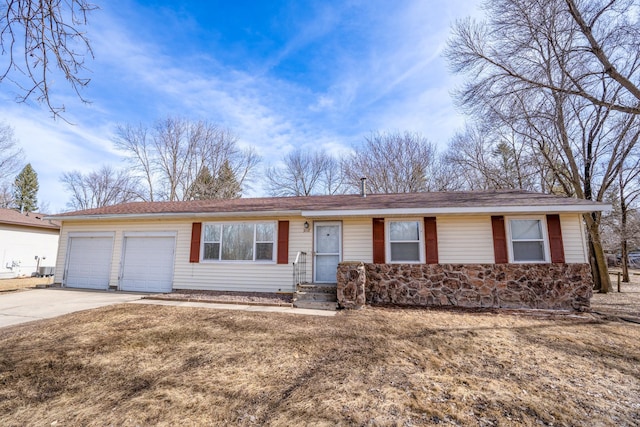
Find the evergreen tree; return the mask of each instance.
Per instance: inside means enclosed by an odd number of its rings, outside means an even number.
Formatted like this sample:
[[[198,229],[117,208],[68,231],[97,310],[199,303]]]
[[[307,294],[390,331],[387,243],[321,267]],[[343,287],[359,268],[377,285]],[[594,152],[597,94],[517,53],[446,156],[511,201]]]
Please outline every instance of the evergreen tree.
[[[32,212],[37,210],[37,194],[39,187],[37,175],[29,162],[17,176],[14,182],[14,202],[17,208],[22,212]]]
[[[216,198],[216,181],[210,172],[209,167],[204,166],[200,171],[189,190],[189,195],[188,199],[197,200],[207,200]]]
[[[242,194],[241,186],[237,178],[235,173],[231,167],[228,160],[225,161],[218,171],[216,182],[216,193],[215,198],[220,199],[231,199],[240,198]]]

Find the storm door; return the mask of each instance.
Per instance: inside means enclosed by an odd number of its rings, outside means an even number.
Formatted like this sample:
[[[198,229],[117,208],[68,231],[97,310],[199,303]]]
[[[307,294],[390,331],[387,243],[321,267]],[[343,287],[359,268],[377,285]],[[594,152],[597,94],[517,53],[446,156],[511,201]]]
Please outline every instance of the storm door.
[[[341,249],[342,245],[341,228],[341,222],[314,222],[314,283],[336,283],[336,276],[338,264],[341,259]]]

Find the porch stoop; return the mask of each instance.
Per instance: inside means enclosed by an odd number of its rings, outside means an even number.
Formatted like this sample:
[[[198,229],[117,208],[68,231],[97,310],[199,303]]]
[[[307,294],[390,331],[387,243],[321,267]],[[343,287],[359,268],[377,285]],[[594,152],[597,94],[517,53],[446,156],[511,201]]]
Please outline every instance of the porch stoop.
[[[293,299],[293,306],[299,308],[326,310],[337,310],[337,288],[336,284],[323,284],[305,283],[303,284],[298,284]]]

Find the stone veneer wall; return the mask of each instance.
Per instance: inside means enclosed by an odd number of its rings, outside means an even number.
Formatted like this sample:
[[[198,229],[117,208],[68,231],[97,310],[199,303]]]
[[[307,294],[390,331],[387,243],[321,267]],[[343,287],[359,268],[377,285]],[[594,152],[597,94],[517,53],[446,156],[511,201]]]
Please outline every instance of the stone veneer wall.
[[[453,306],[475,308],[519,308],[583,310],[589,308],[593,284],[589,264],[583,264],[370,264],[346,262],[339,265],[337,276],[337,289],[339,306],[346,308],[358,308],[366,304],[421,306]]]

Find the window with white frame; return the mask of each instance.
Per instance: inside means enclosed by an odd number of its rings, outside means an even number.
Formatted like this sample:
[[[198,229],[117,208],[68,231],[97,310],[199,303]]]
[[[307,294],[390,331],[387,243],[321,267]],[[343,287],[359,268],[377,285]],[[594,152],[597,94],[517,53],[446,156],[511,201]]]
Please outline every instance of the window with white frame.
[[[202,242],[203,248],[202,252],[203,260],[226,261],[274,261],[274,245],[276,230],[275,222],[262,222],[260,223],[212,223],[204,224]]]
[[[513,262],[546,262],[545,237],[543,227],[543,223],[541,219],[510,219],[509,221],[511,244],[511,250]]]
[[[419,263],[422,259],[422,235],[420,225],[420,221],[414,220],[405,220],[401,221],[388,221],[388,255],[390,263],[399,263],[403,262],[410,263]]]

